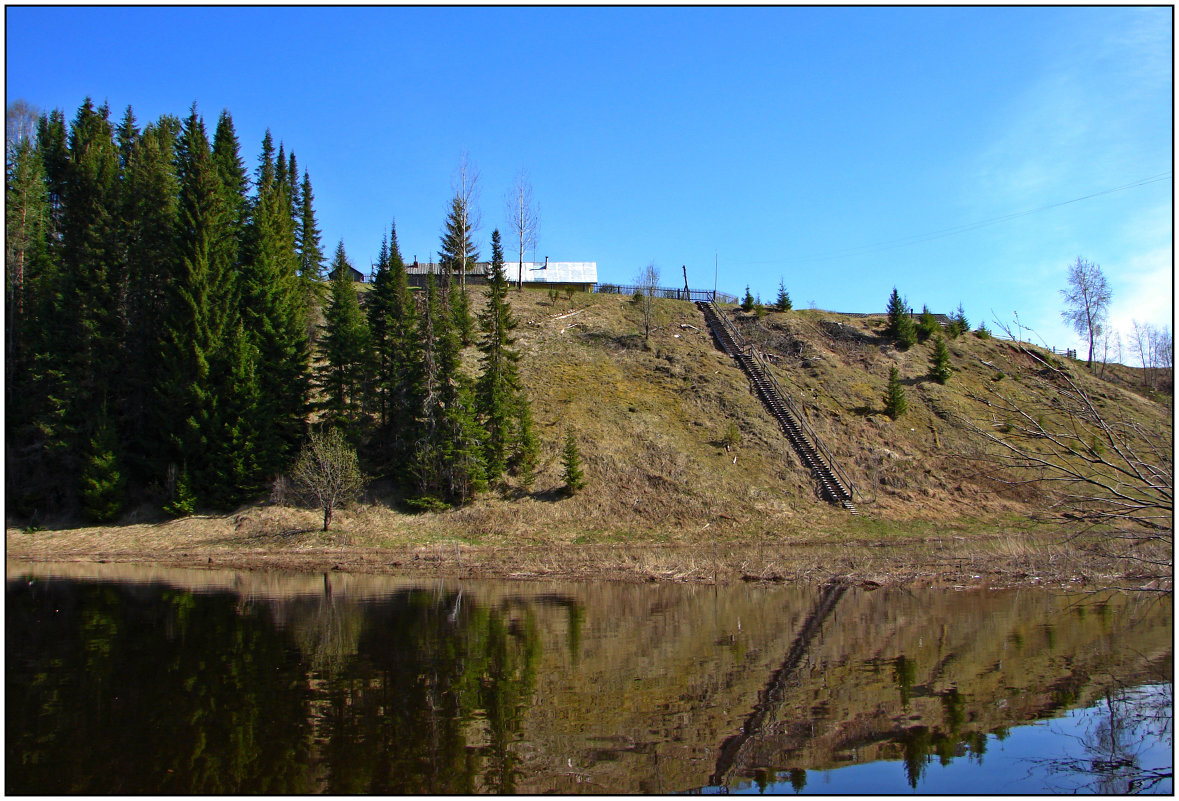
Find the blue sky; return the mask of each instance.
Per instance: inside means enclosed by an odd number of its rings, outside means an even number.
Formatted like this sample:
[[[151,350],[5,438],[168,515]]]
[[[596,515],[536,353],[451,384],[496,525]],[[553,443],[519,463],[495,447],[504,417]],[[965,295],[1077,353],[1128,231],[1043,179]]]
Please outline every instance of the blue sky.
[[[6,96],[73,116],[86,95],[109,103],[116,118],[131,104],[141,125],[165,113],[183,115],[195,100],[211,131],[223,107],[232,113],[246,163],[253,171],[266,127],[310,173],[326,252],[341,238],[353,263],[366,272],[392,219],[406,259],[434,257],[463,153],[479,171],[480,255],[488,257],[491,229],[499,226],[510,244],[504,200],[521,168],[527,171],[542,216],[537,259],[598,262],[600,280],[626,284],[650,261],[674,287],[685,264],[693,286],[713,286],[739,294],[747,284],[769,302],[782,278],[796,306],[849,311],[882,311],[894,284],[913,306],[947,313],[962,303],[972,323],[1018,317],[1058,348],[1080,344],[1059,319],[1067,266],[1080,255],[1101,265],[1113,288],[1112,323],[1127,333],[1131,318],[1171,326],[1173,314],[1173,16],[1171,8],[419,8],[361,7],[7,8]]]

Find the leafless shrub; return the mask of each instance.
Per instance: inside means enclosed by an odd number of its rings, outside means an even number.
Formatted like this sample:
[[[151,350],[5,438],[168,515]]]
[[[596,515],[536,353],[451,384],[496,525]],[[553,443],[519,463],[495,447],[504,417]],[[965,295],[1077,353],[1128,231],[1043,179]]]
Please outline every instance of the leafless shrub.
[[[327,531],[336,508],[356,498],[364,487],[365,479],[359,468],[356,451],[337,428],[325,432],[321,429],[311,433],[298,458],[292,471],[292,476],[309,500],[313,500],[324,513],[323,531]]]
[[[995,468],[991,475],[1010,485],[1034,484],[1051,488],[1056,496],[1050,511],[1054,522],[1067,524],[1078,533],[1100,533],[1091,546],[1105,553],[1138,563],[1139,569],[1169,584],[1172,572],[1173,514],[1173,481],[1172,432],[1154,431],[1128,416],[1118,419],[1099,408],[1073,375],[1044,355],[1018,341],[1004,328],[1017,351],[1037,363],[1038,370],[1028,372],[1022,380],[1037,385],[1047,402],[1030,402],[1006,382],[991,382],[980,392],[967,393],[982,409],[984,418],[965,422],[991,446],[981,460]]]

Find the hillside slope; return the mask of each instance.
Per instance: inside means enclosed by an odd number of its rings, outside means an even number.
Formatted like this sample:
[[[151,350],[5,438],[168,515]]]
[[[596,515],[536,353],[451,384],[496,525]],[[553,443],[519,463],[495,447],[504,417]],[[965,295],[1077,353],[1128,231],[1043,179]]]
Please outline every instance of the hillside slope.
[[[998,389],[1031,408],[1049,409],[1056,399],[1037,362],[1010,342],[966,335],[948,343],[955,372],[945,386],[927,379],[930,343],[899,352],[883,335],[884,318],[846,316],[811,310],[770,314],[760,319],[729,306],[724,312],[772,361],[771,370],[857,486],[859,517],[827,503],[735,361],[717,350],[699,309],[686,301],[656,300],[650,342],[644,346],[642,312],[630,297],[579,293],[552,299],[545,292],[511,292],[521,370],[541,445],[541,463],[530,491],[510,479],[461,508],[417,514],[402,511],[401,498],[385,479],[372,481],[363,502],[339,511],[327,533],[316,510],[261,499],[228,515],[198,515],[164,522],[156,511],[132,511],[116,526],[73,528],[70,521],[47,530],[7,528],[7,556],[35,560],[91,560],[369,572],[418,571],[442,575],[603,577],[716,582],[744,579],[808,580],[848,575],[879,583],[912,580],[1035,582],[1042,580],[1151,583],[1159,576],[1141,568],[1145,556],[1170,575],[1170,534],[1149,536],[1151,553],[1119,554],[1064,537],[1045,484],[1007,482],[982,458],[990,411],[973,397]],[[1170,459],[1173,431],[1170,393],[1133,391],[1133,372],[1121,367],[1115,381],[1101,381],[1077,362],[1061,363],[1110,419],[1128,419],[1145,430]],[[575,433],[588,486],[570,498],[563,490],[561,450],[567,430]],[[910,411],[895,422],[883,413],[883,395],[892,365],[904,379]],[[464,367],[477,372],[479,352],[473,346],[463,353]],[[735,427],[740,443],[724,445]]]
[[[725,310],[749,339],[770,356],[775,374],[865,497],[862,521],[824,503],[785,437],[762,406],[737,364],[717,350],[698,310],[686,301],[656,301],[656,329],[643,347],[641,311],[627,296],[579,294],[555,301],[529,291],[511,298],[522,324],[518,334],[522,371],[547,451],[537,488],[560,486],[559,446],[567,426],[576,433],[589,477],[588,488],[535,522],[593,530],[660,532],[677,540],[707,526],[753,534],[831,528],[872,528],[872,523],[993,526],[1037,515],[1052,501],[1037,485],[1012,486],[987,477],[978,457],[984,444],[969,422],[985,423],[986,410],[972,398],[996,385],[1032,406],[1046,406],[1050,399],[1029,377],[1037,367],[1011,343],[968,334],[948,342],[955,374],[944,386],[928,378],[932,341],[899,352],[883,335],[884,317],[849,317],[821,311],[773,312],[760,319],[731,307]],[[1168,441],[1172,436],[1170,406],[1094,376],[1074,361],[1069,373],[1110,414],[1130,417]],[[882,413],[889,367],[898,367],[909,401],[909,412],[895,422]],[[732,422],[741,433],[740,445],[727,451],[721,442]]]

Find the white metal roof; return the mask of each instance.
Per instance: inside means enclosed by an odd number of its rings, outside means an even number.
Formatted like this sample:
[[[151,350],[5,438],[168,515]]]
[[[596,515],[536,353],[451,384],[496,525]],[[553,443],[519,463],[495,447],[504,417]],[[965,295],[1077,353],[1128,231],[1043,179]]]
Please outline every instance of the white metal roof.
[[[523,262],[523,278],[524,282],[549,283],[597,283],[597,262],[563,262],[549,261],[547,265],[543,262]],[[519,262],[506,262],[505,271],[510,280],[519,268]]]

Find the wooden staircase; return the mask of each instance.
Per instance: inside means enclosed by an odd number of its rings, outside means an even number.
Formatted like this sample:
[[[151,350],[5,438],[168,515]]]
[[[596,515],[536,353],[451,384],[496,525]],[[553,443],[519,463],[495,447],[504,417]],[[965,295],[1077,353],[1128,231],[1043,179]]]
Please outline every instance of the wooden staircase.
[[[859,514],[853,502],[856,487],[838,467],[829,451],[823,446],[817,435],[807,424],[798,409],[770,373],[764,358],[751,344],[747,342],[711,301],[699,301],[695,304],[701,310],[720,349],[738,362],[749,378],[756,392],[769,412],[776,419],[802,461],[818,484],[821,496],[830,503],[843,507],[853,514]]]

